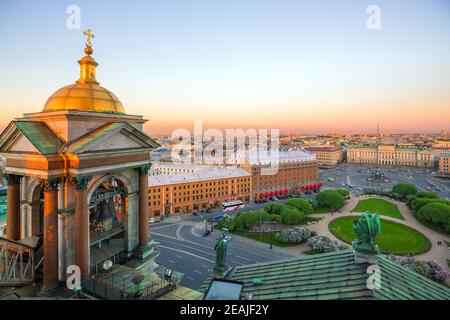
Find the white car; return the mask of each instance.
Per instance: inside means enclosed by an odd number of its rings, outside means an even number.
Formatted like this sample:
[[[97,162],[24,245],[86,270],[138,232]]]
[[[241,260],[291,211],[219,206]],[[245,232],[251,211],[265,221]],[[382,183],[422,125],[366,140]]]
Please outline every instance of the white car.
[[[151,223],[155,223],[156,222],[155,218],[150,218],[149,222]]]

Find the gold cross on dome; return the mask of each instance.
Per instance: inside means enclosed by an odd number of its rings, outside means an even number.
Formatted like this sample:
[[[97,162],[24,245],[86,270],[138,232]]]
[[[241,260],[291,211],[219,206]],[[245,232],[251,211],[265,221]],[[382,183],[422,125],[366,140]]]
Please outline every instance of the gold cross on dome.
[[[95,38],[95,36],[92,32],[91,29],[88,29],[82,33],[87,36],[86,46],[89,47],[91,47],[92,46],[91,41],[91,39]]]

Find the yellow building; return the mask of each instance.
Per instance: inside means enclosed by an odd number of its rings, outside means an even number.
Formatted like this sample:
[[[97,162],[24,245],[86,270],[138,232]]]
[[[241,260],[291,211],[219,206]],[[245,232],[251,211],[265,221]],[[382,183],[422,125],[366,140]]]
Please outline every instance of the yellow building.
[[[236,200],[241,200],[247,202],[251,200],[251,175],[245,170],[236,166],[232,167],[166,163],[160,163],[154,165],[150,172],[149,183],[149,194],[148,198],[151,217],[184,213],[188,213],[199,210],[218,206],[225,202]]]
[[[319,146],[317,147],[308,147],[304,148],[305,150],[314,154],[315,154],[317,161],[319,165],[332,166],[333,166],[343,161],[343,151],[341,147],[333,146]]]
[[[273,157],[261,155],[257,159],[251,160],[251,157],[247,157],[248,161],[242,167],[252,174],[252,191],[253,199],[259,199],[261,195],[273,192],[288,191],[289,193],[298,191],[303,186],[307,186],[314,185],[319,183],[318,163],[314,155],[303,150],[293,150],[289,151],[280,151],[278,155]]]
[[[434,152],[430,149],[422,149],[415,147],[403,147],[395,145],[380,145],[376,146],[354,146],[349,148],[347,152],[347,159],[348,163],[398,166],[409,166],[430,167],[434,167]]]
[[[444,156],[440,158],[439,163],[439,173],[446,174],[446,175],[450,174],[450,156]]]

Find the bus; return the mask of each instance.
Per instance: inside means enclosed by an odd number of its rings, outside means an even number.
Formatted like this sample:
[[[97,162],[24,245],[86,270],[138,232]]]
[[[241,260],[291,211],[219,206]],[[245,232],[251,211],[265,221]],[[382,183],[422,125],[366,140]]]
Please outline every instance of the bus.
[[[245,207],[245,206],[244,202],[239,200],[240,201],[224,202],[222,205],[222,211],[224,212],[228,211],[232,211],[240,209]]]

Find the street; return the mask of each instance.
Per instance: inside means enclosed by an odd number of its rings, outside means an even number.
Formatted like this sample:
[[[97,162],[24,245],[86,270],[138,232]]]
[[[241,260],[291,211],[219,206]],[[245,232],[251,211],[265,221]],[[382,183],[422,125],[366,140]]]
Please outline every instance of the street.
[[[150,225],[150,232],[155,241],[160,242],[160,256],[155,260],[159,264],[185,274],[181,283],[181,285],[194,289],[198,289],[212,271],[214,265],[215,257],[214,245],[217,238],[221,233],[216,230],[208,237],[202,238],[201,233],[206,228],[202,218],[184,216],[186,217],[178,217],[169,222],[167,221]],[[275,260],[291,257],[289,255],[279,252],[275,249],[271,250],[267,244],[254,244],[253,241],[238,241],[233,234],[232,239],[229,244],[227,258],[228,265],[233,266],[244,265]]]
[[[398,183],[410,183],[415,185],[419,191],[430,191],[435,193],[444,198],[448,198],[450,194],[450,180],[434,178],[431,174],[433,170],[429,169],[413,167],[389,167],[383,166],[379,167],[380,170],[390,182],[386,183],[378,183],[365,180],[371,176],[371,172],[378,168],[377,166],[365,165],[355,165],[343,163],[331,169],[320,169],[320,180],[324,182],[324,187],[335,188],[347,188],[354,194],[359,193],[365,188],[371,188],[380,189],[386,191],[391,190],[394,185]],[[333,181],[327,181],[331,178]]]

